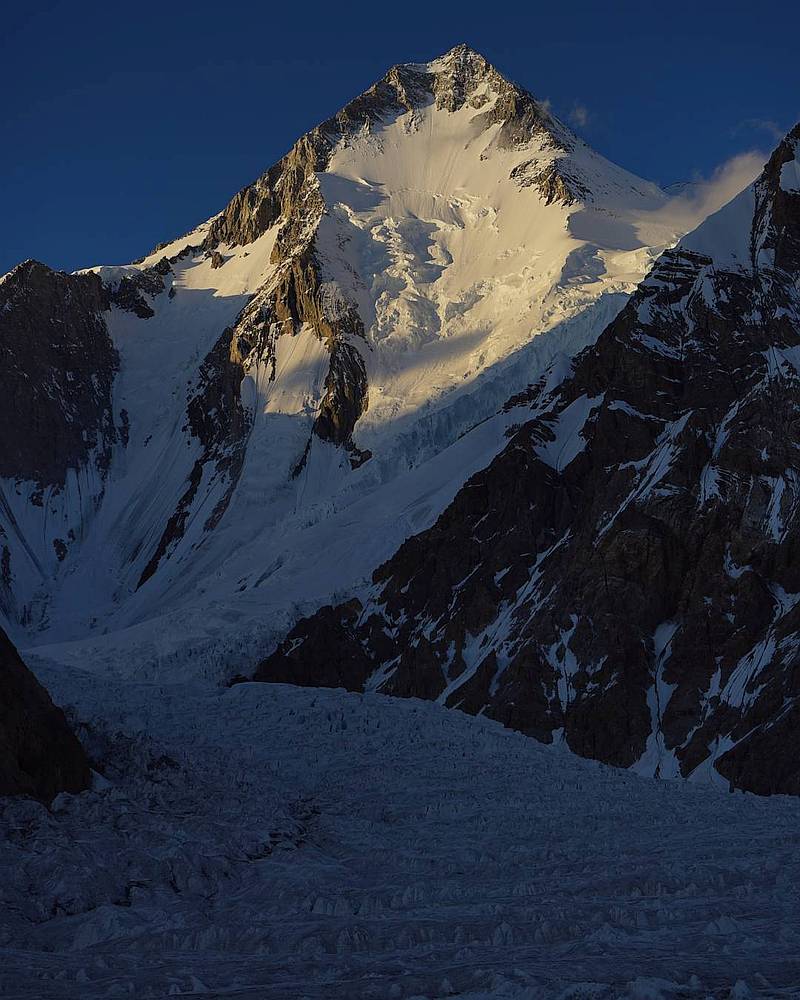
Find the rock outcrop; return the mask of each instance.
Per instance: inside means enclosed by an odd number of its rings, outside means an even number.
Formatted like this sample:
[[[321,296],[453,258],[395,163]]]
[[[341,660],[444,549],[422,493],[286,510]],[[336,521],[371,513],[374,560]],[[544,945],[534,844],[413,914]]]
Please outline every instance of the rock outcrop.
[[[68,725],[63,712],[53,704],[48,694],[25,665],[4,631],[0,628],[0,795],[28,795],[47,802],[60,792],[77,793],[87,788],[90,782],[90,766],[82,747]]]
[[[535,386],[524,400],[524,417],[502,454],[465,486],[431,529],[410,539],[378,570],[359,607],[327,608],[298,624],[284,643],[259,666],[256,678],[372,689],[394,695],[432,698],[468,712],[485,714],[546,742],[562,738],[580,755],[662,776],[689,775],[711,765],[732,784],[759,793],[800,793],[797,723],[800,698],[800,183],[796,183],[800,125],[777,149],[756,183],[661,259],[622,312],[554,390]]]
[[[0,282],[0,477],[28,480],[43,486],[63,485],[68,471],[86,463],[92,454],[99,469],[106,466],[117,438],[112,409],[111,391],[119,360],[102,315],[109,307],[108,291],[95,273],[67,274],[30,260],[19,265]]]
[[[146,298],[160,294],[166,287],[166,276],[172,272],[171,262],[163,256],[156,264],[149,268],[138,270],[133,270],[116,280],[109,282],[106,286],[110,302],[122,309],[132,313],[141,319],[150,319],[156,314]]]

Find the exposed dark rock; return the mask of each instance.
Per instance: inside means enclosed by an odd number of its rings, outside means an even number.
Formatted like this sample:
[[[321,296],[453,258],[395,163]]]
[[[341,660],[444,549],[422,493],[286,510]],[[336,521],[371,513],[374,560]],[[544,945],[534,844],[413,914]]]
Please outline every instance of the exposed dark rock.
[[[800,759],[800,703],[796,697],[784,710],[779,706],[776,717],[747,735],[734,747],[722,755],[716,763],[717,770],[735,786],[761,795],[778,793],[800,795],[800,769],[797,764]],[[798,692],[798,686],[795,678],[795,697]],[[794,665],[795,676],[798,668]]]
[[[588,197],[589,192],[586,186],[576,177],[572,176],[568,168],[558,161],[552,162],[542,169],[535,161],[527,161],[512,169],[510,176],[522,187],[536,187],[540,192],[546,204],[559,203],[565,205],[570,205]]]
[[[360,467],[372,458],[372,452],[368,449],[360,449],[351,443],[348,448],[349,454],[350,468],[354,470]]]
[[[349,442],[357,420],[367,408],[368,402],[367,379],[364,362],[359,352],[352,344],[337,340],[332,347],[330,367],[325,384],[325,392],[314,427],[316,434],[322,439],[340,445]]]
[[[349,690],[360,690],[374,668],[374,663],[363,648],[353,628],[362,609],[359,601],[352,601],[335,609],[329,606],[321,609],[316,617],[313,633],[306,633],[302,623],[290,633],[273,656],[262,665],[256,679],[280,683],[291,683],[303,686],[343,687]],[[314,657],[304,654],[296,659],[294,649],[299,643],[308,644],[308,650],[314,649]],[[319,669],[306,670],[313,661]]]
[[[171,263],[163,256],[158,263],[149,268],[124,276],[108,286],[110,301],[120,308],[133,313],[141,319],[151,319],[155,313],[145,296],[153,297],[164,291],[166,286],[165,276],[172,273]]]
[[[207,465],[211,466],[213,472],[207,483],[208,490],[221,483],[220,494],[204,525],[205,531],[211,531],[218,523],[227,508],[241,472],[250,417],[241,400],[240,386],[243,375],[243,360],[237,352],[233,328],[227,328],[202,364],[197,387],[187,405],[188,431],[200,443],[202,451],[192,467],[186,488],[164,529],[155,550],[142,571],[137,587],[141,587],[156,571],[162,559],[166,557],[182,537]]]
[[[0,477],[33,481],[43,486],[63,485],[68,469],[84,465],[92,454],[99,469],[106,468],[116,438],[110,394],[119,360],[102,315],[108,307],[108,294],[99,277],[94,273],[70,274],[55,271],[36,261],[27,261],[13,270],[0,284]]]
[[[130,428],[129,415],[126,409],[122,408],[119,415],[120,419],[119,433],[120,439],[124,447],[127,447],[129,442]]]
[[[733,784],[759,793],[800,792],[797,732],[800,707],[800,312],[800,193],[780,188],[781,165],[797,155],[800,125],[776,151],[756,185],[749,261],[734,262],[723,244],[719,261],[687,244],[665,254],[626,307],[556,389],[547,391],[544,380],[512,404],[531,410],[491,466],[471,479],[431,529],[410,539],[375,574],[362,608],[328,608],[295,626],[291,640],[259,666],[256,677],[361,687],[366,683],[387,694],[443,699],[447,705],[490,716],[546,742],[562,736],[576,753],[625,767],[641,761],[656,772],[689,774],[710,757]]]
[[[163,256],[158,262],[149,269],[150,271],[163,277],[173,272],[172,271],[170,260]],[[147,271],[143,272],[147,274]]]
[[[123,278],[113,295],[113,301],[120,308],[126,311],[131,312],[141,319],[151,319],[155,314],[153,308],[148,304],[135,283],[128,278]]]
[[[29,795],[47,802],[60,792],[77,793],[87,788],[90,782],[90,766],[82,747],[68,726],[63,712],[53,704],[48,694],[25,665],[4,631],[0,628],[0,795]]]

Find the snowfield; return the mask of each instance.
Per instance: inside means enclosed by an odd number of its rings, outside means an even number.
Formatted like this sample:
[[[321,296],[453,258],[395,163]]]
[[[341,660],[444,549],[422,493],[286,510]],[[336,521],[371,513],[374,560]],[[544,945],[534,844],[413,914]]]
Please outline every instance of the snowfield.
[[[800,996],[799,801],[788,798],[761,799],[712,784],[659,781],[607,768],[434,704],[271,685],[245,684],[229,688],[122,682],[41,662],[33,665],[56,699],[69,705],[105,775],[90,793],[56,798],[51,812],[31,801],[0,799],[0,997],[61,998],[200,996],[286,998],[525,998],[529,1000],[653,1000]]]

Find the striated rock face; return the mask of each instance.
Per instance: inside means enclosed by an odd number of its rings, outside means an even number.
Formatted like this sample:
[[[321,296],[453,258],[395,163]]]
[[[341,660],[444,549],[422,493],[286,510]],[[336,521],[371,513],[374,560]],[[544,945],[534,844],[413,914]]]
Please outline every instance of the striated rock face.
[[[256,678],[374,689],[388,694],[432,698],[465,711],[485,714],[546,742],[562,738],[580,755],[662,776],[688,775],[710,765],[735,785],[759,793],[800,793],[800,478],[800,184],[795,185],[800,125],[777,149],[756,183],[659,261],[628,305],[553,391],[543,383],[509,405],[524,406],[521,424],[494,463],[470,480],[431,529],[410,539],[375,574],[359,608],[329,608],[302,622],[258,670]]]
[[[62,711],[53,704],[46,691],[28,670],[5,633],[0,628],[0,795],[29,795],[48,802],[59,792],[77,793],[87,788],[90,782],[90,767],[81,745],[69,728]]]
[[[473,120],[477,131],[501,125],[497,140],[498,148],[514,148],[544,137],[546,146],[567,151],[575,138],[526,91],[505,79],[479,54],[460,44],[439,60],[436,70],[401,64],[335,115],[301,138],[284,158],[236,196],[210,226],[204,245],[214,255],[214,266],[221,266],[218,246],[251,244],[275,225],[279,226],[272,258],[278,269],[278,279],[263,291],[240,319],[231,349],[245,357],[254,339],[254,328],[260,328],[261,351],[250,359],[274,364],[276,336],[298,332],[305,323],[311,326],[331,351],[330,371],[314,432],[320,439],[344,446],[359,457],[359,464],[370,455],[352,442],[355,425],[369,405],[369,388],[363,355],[366,351],[364,323],[354,303],[347,301],[323,276],[315,242],[320,221],[329,208],[323,199],[317,174],[328,167],[333,152],[359,133],[368,133],[395,116],[415,112],[431,102],[452,113],[467,105],[477,111]],[[520,186],[537,186],[547,204],[557,201],[569,206],[589,191],[556,161],[545,170],[532,169],[533,160],[512,172]]]
[[[0,477],[30,480],[42,486],[63,485],[68,469],[87,463],[91,452],[98,467],[106,467],[116,437],[111,402],[113,379],[118,366],[117,353],[108,334],[103,314],[109,305],[107,292],[97,274],[64,274],[35,261],[25,261],[0,282]]]

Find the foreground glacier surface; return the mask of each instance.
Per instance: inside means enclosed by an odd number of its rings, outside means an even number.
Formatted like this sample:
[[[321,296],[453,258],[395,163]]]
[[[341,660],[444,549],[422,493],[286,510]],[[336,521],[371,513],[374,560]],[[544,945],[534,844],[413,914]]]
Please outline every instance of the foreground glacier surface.
[[[33,664],[58,701],[71,706],[86,743],[105,773],[91,792],[56,798],[51,812],[31,801],[0,799],[0,996],[66,998],[190,996],[312,998],[555,998],[581,1000],[800,996],[798,799],[730,793],[711,769],[689,783],[652,780],[587,761],[503,729],[498,724],[414,700],[257,684],[220,688],[126,683],[39,663]]]

